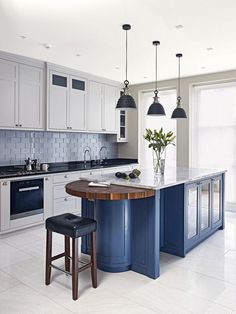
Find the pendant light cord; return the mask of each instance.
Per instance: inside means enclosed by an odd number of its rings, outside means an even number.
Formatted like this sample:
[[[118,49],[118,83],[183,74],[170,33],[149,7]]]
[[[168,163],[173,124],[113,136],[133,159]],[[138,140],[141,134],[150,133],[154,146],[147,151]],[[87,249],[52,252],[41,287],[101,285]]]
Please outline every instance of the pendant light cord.
[[[178,95],[177,95],[179,99],[180,95],[180,58],[178,58]]]
[[[127,65],[128,55],[127,57],[128,53],[128,42],[127,35],[128,37],[127,33],[127,29],[126,31],[126,82],[127,80]]]
[[[153,92],[157,95],[158,94],[157,87],[157,45],[156,45],[155,60],[155,92]]]

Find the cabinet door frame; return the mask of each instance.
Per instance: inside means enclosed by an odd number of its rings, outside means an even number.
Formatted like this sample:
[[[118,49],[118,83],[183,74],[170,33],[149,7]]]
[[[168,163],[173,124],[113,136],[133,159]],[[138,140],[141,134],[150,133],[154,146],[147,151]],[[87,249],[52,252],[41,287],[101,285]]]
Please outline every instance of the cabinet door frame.
[[[0,230],[1,232],[6,231],[10,229],[10,180],[4,180],[0,182]]]
[[[128,142],[128,112],[126,110],[118,110],[117,108],[117,142]],[[121,117],[121,115],[124,115],[125,119],[125,123],[123,127],[120,122]],[[121,127],[125,128],[125,137],[121,137]],[[124,111],[125,113],[126,114],[121,113],[121,111]]]
[[[118,90],[119,90],[116,86],[105,84],[103,84],[103,88],[102,93],[103,93],[102,114],[102,131],[106,131],[106,133],[117,134],[117,123],[116,108],[116,104],[118,100]],[[106,122],[111,119],[112,119],[114,123],[114,127],[109,128],[109,127]],[[110,92],[114,93],[114,99],[110,99],[109,94]],[[109,117],[108,112],[109,114],[110,109],[111,109],[113,117]],[[114,103],[111,102],[115,101],[114,102]]]
[[[44,108],[43,101],[44,103],[43,92],[43,87],[44,73],[43,69],[38,67],[24,64],[19,64],[19,79],[18,106],[18,123],[22,130],[23,129],[28,129],[33,130],[31,129],[40,130],[44,130]],[[39,90],[39,102],[38,115],[39,113],[38,120],[38,125],[36,126],[30,126],[24,125],[22,121],[21,120],[21,105],[22,107],[21,98],[21,85],[22,83],[26,83],[29,85],[34,86],[38,86]],[[27,81],[22,80],[21,77],[22,71],[26,68],[30,68],[29,69],[37,71],[39,74],[39,83]]]
[[[212,228],[216,228],[222,225],[223,215],[223,182],[222,175],[218,176],[217,176],[211,179],[212,183],[211,184],[211,200],[212,204],[211,211],[211,220]],[[219,207],[220,205],[219,212],[219,221],[218,219],[215,223],[213,220],[214,216],[213,214],[214,210],[214,183],[215,181],[219,181],[220,182],[219,201]]]
[[[69,95],[69,88],[70,78],[68,74],[56,70],[50,69],[48,71],[47,94],[47,130],[60,131],[68,131],[67,127],[68,116],[67,118],[68,113]],[[51,116],[51,99],[50,95],[51,93],[51,88],[65,88],[66,90],[66,108],[65,124],[64,128],[62,127],[52,127],[50,122],[52,117]],[[67,79],[67,85],[66,87],[54,85],[52,84],[52,80],[53,74],[60,76],[66,77]]]
[[[87,83],[87,79],[78,76],[72,75],[70,75],[69,78],[69,100],[67,110],[67,127],[69,127],[71,131],[85,131],[87,126],[86,119],[87,121],[87,89],[88,85]],[[72,85],[72,81],[73,79],[83,81],[85,84],[85,90],[80,92],[83,92],[84,96],[84,115],[83,113],[84,126],[82,127],[72,127],[71,124],[71,95],[73,91]]]
[[[6,123],[5,125],[1,125],[0,128],[1,129],[13,129],[18,128],[19,121],[19,103],[18,105],[19,99],[19,63],[12,61],[0,58],[0,62],[5,63],[3,64],[8,64],[14,67],[15,74],[14,78],[12,77],[5,77],[0,74],[0,79],[10,82],[12,82],[14,86],[14,110],[14,118],[13,118],[11,123]]]
[[[104,105],[103,104],[103,84],[97,81],[90,80],[88,86],[88,96],[87,113],[87,117],[86,121],[87,127],[88,132],[92,132],[92,133],[96,132],[100,133],[104,132],[104,130],[102,130],[103,117],[102,119]],[[93,105],[91,100],[92,98],[92,89],[91,87],[93,84],[100,88],[100,98],[99,103],[100,109],[99,116],[95,117],[91,115],[91,109]],[[100,120],[100,125],[97,129],[97,127],[93,128],[90,126],[93,124],[91,120],[95,118]]]
[[[200,221],[199,216],[199,183],[191,183],[185,185],[185,204],[184,227],[184,231],[185,245],[186,249],[190,248],[190,247],[194,246],[195,243],[197,243],[200,235],[199,232],[199,225]],[[196,216],[197,214],[196,223],[196,235],[190,238],[188,238],[188,191],[193,188],[196,188],[196,194],[197,192],[196,199]]]
[[[211,230],[212,226],[212,216],[211,218],[212,210],[212,190],[211,179],[207,179],[209,180],[205,180],[201,181],[198,185],[199,192],[199,204],[198,202],[199,208],[199,232],[200,236],[205,234],[209,232]],[[209,200],[208,217],[208,227],[202,230],[201,227],[201,216],[202,206],[201,208],[202,203],[202,199],[201,194],[202,190],[201,189],[204,184],[209,184],[209,196],[208,202]]]

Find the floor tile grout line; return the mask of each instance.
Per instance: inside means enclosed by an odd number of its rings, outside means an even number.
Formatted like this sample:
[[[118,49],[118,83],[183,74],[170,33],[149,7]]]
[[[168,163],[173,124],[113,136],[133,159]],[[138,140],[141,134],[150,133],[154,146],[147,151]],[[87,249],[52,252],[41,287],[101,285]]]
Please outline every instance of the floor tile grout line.
[[[207,277],[212,278],[216,280],[222,281],[223,282],[227,282],[225,283],[229,284],[233,286],[236,286],[236,282],[235,284],[224,279],[218,278],[211,275],[207,275],[198,271],[194,271],[189,269],[189,268],[182,266],[177,266],[187,270],[194,272],[198,274],[203,275]]]
[[[75,313],[69,310],[64,306],[55,302],[54,300],[46,295],[43,294],[36,289],[30,286],[26,283],[22,282],[25,286],[26,286],[31,290],[32,290],[38,294],[42,297],[46,298],[47,299],[55,304],[60,307],[61,307],[71,313]]]
[[[196,298],[201,299],[210,303],[211,304],[215,304],[220,306],[228,310],[233,311],[235,310],[231,308],[224,305],[220,303],[218,303],[212,300],[210,300],[201,296],[195,294],[189,293],[180,289],[175,287],[171,287],[166,285],[162,283],[160,283],[160,286],[163,286],[169,289],[176,290],[182,293],[187,296],[190,295],[193,297],[198,297]],[[131,300],[137,304],[140,305],[140,304],[126,296],[124,297],[128,299],[129,300]],[[150,310],[150,309],[152,310],[151,308],[147,308]],[[160,308],[159,310],[161,310]],[[194,311],[193,313],[195,313]]]
[[[3,293],[7,292],[7,291],[16,287],[22,284],[22,282],[17,279],[15,280],[19,281],[13,286],[7,288],[2,291],[0,291],[0,295]],[[15,277],[11,276],[11,277],[15,279]]]

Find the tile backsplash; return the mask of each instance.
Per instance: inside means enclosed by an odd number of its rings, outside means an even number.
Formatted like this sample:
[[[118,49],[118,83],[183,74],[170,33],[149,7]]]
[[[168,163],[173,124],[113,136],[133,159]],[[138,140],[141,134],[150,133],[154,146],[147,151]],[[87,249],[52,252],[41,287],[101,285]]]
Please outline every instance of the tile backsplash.
[[[83,160],[83,154],[84,150],[87,146],[91,148],[92,155],[92,159],[99,158],[99,151],[102,145],[107,147],[107,158],[116,158],[118,155],[118,150],[117,143],[113,141],[114,135],[83,133],[73,133],[51,132],[20,131],[8,130],[0,130],[0,165],[20,164],[24,164],[24,160],[30,157],[33,159],[38,159],[40,163],[45,162],[57,162],[70,161]]]

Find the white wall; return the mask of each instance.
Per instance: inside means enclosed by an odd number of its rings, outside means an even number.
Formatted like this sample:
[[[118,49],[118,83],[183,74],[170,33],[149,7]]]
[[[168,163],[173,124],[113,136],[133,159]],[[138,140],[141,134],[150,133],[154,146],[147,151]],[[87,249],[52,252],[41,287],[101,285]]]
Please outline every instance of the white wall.
[[[188,117],[189,118],[177,122],[177,166],[189,166],[191,157],[189,151],[190,143],[191,121],[191,111],[192,95],[191,90],[193,85],[207,84],[215,82],[236,80],[236,70],[235,70],[210,74],[182,78],[181,83],[181,91],[182,103]],[[128,116],[129,131],[128,136],[128,143],[119,144],[119,156],[125,158],[138,158],[138,136],[140,136],[138,130],[139,118],[138,113],[138,109],[134,111],[129,111]],[[152,83],[139,84],[131,86],[130,91],[136,102],[137,106],[141,106],[140,99],[140,95],[143,90],[147,90],[154,89],[154,82],[150,82]],[[176,87],[176,79],[172,80],[163,81],[158,83],[159,88],[171,88]],[[165,104],[160,101],[165,108]]]

